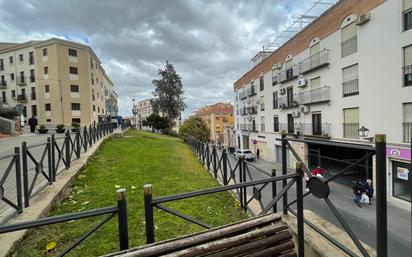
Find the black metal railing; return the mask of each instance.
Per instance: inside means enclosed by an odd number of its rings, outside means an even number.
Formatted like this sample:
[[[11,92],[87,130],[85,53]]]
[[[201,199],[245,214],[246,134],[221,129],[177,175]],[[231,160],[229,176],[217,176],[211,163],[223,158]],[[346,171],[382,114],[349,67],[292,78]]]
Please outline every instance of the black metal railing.
[[[357,79],[353,79],[355,80],[346,81],[342,83],[343,95],[344,97],[348,96],[357,95],[359,94],[359,80]]]
[[[404,66],[403,69],[403,75],[404,73],[403,82],[403,86],[412,86],[412,65],[407,65],[409,66]]]
[[[16,99],[17,101],[26,102],[27,101],[27,97],[26,94],[21,94],[17,95]]]
[[[287,69],[283,70],[279,72],[279,76],[278,82],[281,83],[292,79],[298,76],[299,74],[299,69],[300,71],[299,65],[293,65],[293,66]]]
[[[343,137],[345,138],[349,138],[358,139],[359,137],[359,123],[343,123]]]
[[[248,113],[246,107],[241,107],[239,110],[240,115],[247,115]]]
[[[119,189],[116,191],[117,197],[117,205],[113,206],[94,209],[73,213],[43,218],[41,218],[36,220],[0,226],[0,234],[10,233],[16,231],[45,226],[77,220],[106,215],[104,219],[90,229],[63,250],[58,256],[62,257],[69,253],[91,235],[110,220],[117,214],[118,218],[119,247],[121,251],[129,248],[128,229],[127,211],[126,190],[124,189]]]
[[[251,106],[247,108],[247,113],[250,114],[256,114],[257,113],[257,109],[256,106]]]
[[[279,98],[278,100],[279,108],[284,109],[288,108],[295,107],[299,106],[299,96],[298,94],[294,94],[294,95],[287,96]]]
[[[316,136],[329,138],[331,136],[330,134],[330,130],[331,124],[329,123],[316,124],[310,123],[296,123],[298,124],[294,124],[295,129],[295,133],[300,135],[307,136]]]
[[[330,101],[330,87],[325,86],[325,87],[318,88],[303,92],[300,93],[296,95],[296,101],[297,99],[299,105],[305,105],[323,102],[327,102]]]
[[[248,91],[244,90],[243,91],[239,93],[239,97],[240,99],[244,99],[247,98],[247,92]]]
[[[344,57],[353,53],[357,52],[357,36],[355,36],[341,43],[341,51],[342,57]]]
[[[24,76],[17,76],[16,81],[17,85],[21,85],[21,86],[26,84],[26,81]]]
[[[251,88],[247,89],[247,94],[248,96],[252,96],[256,95],[256,91],[254,86],[251,86]]]
[[[407,143],[411,143],[412,129],[412,122],[404,122],[402,123],[403,127],[403,142]]]
[[[303,74],[312,70],[316,69],[316,68],[325,66],[329,64],[329,60],[328,56],[329,56],[329,49],[325,49],[315,54],[304,60],[299,63],[300,67],[300,73]]]

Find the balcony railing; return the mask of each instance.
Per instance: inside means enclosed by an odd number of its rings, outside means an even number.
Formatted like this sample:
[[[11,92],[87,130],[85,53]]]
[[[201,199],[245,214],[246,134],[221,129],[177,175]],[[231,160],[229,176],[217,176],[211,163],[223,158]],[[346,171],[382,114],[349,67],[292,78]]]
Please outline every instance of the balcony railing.
[[[18,76],[17,79],[16,83],[19,85],[26,85],[26,81],[24,76]]]
[[[19,94],[18,96],[17,94],[16,100],[22,102],[27,102],[27,98],[25,94]]]
[[[250,96],[256,95],[256,91],[254,86],[250,87],[252,88],[247,89],[247,95]]]
[[[311,123],[297,123],[299,124],[295,124],[295,133],[298,134],[305,136],[312,136],[325,137],[329,138],[330,136],[330,128],[331,124],[329,123],[323,123],[318,125]]]
[[[354,79],[354,80],[347,81],[342,83],[343,89],[343,94],[344,98],[346,96],[358,95],[359,93],[359,86],[358,79]]]
[[[296,95],[296,98],[299,104],[300,105],[304,105],[317,103],[330,101],[330,87],[325,86],[320,88],[315,89],[303,92],[300,93]]]
[[[7,82],[5,81],[0,81],[0,89],[5,89],[7,86]]]
[[[412,126],[412,122],[403,122],[403,142],[408,143],[412,142],[411,141],[411,139],[412,133],[411,135]]]
[[[252,106],[247,108],[248,114],[256,114],[257,113],[257,109],[256,106]]]
[[[409,66],[405,66],[403,67],[404,81],[404,86],[412,86],[412,65],[407,65]]]
[[[299,106],[299,99],[297,94],[294,95],[288,98],[288,96],[284,97],[278,99],[279,108],[284,109],[288,108],[295,107]]]
[[[319,67],[322,67],[328,65],[329,63],[328,55],[329,51],[328,49],[325,49],[321,51],[300,62],[300,73],[303,74]]]
[[[359,123],[343,123],[343,137],[346,138],[351,138],[358,139],[359,137]]]
[[[280,72],[279,73],[279,82],[281,83],[292,79],[298,76],[299,74],[299,65],[295,65],[290,68],[283,70]]]
[[[290,134],[295,134],[295,128],[296,124],[292,123],[288,124],[290,123],[280,123],[279,126],[279,130],[281,131],[285,131]]]
[[[341,43],[341,49],[342,57],[344,57],[353,53],[357,52],[357,36],[355,36]]]
[[[241,115],[247,115],[247,112],[246,107],[243,107],[239,109],[240,116]]]
[[[246,90],[239,93],[239,98],[242,99],[246,98],[247,96],[247,91]]]

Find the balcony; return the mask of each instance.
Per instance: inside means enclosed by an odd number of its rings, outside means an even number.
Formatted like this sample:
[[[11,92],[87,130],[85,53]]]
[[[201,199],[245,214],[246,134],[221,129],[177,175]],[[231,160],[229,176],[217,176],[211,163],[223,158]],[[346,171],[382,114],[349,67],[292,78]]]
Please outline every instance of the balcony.
[[[5,81],[0,81],[0,89],[6,89],[7,87],[7,82]]]
[[[245,90],[239,93],[239,98],[241,99],[245,99],[247,96],[247,91]]]
[[[16,82],[17,85],[24,86],[26,85],[26,81],[24,76],[18,76]]]
[[[412,65],[407,65],[409,66],[405,66],[403,67],[403,71],[404,77],[403,86],[412,86]]]
[[[403,122],[403,142],[406,143],[411,143],[412,131],[411,133],[412,127],[412,122]]]
[[[284,97],[278,99],[279,107],[279,108],[284,109],[291,108],[299,106],[299,98],[297,94],[296,94],[292,96],[288,96]]]
[[[326,138],[330,138],[330,130],[331,124],[329,123],[316,124],[310,123],[298,123],[300,124],[295,124],[295,133],[299,135],[306,136],[321,137]]]
[[[25,94],[21,94],[17,95],[16,99],[18,102],[25,103],[27,102],[27,98]]]
[[[300,93],[296,95],[296,99],[299,105],[305,105],[318,103],[325,102],[329,102],[330,100],[330,87],[325,86],[325,87],[318,88]]]
[[[342,57],[344,57],[356,52],[357,52],[357,36],[355,36],[341,43],[341,51]]]
[[[289,123],[280,123],[279,126],[279,130],[282,131],[286,131],[286,133],[291,134],[295,134],[295,125],[297,124]]]
[[[248,114],[257,114],[257,110],[256,106],[252,106],[247,108]]]
[[[315,54],[304,60],[299,63],[300,67],[300,70],[301,74],[304,74],[311,71],[328,65],[329,63],[328,55],[329,51],[328,49],[325,49]]]
[[[343,137],[345,138],[349,138],[358,139],[359,137],[359,123],[343,123]]]
[[[354,80],[347,81],[342,83],[343,89],[343,95],[344,97],[348,96],[357,95],[359,94],[359,88],[358,79],[354,79]]]
[[[246,131],[257,132],[256,127],[254,124],[240,124],[240,128],[242,131]]]
[[[247,89],[247,95],[250,97],[256,95],[256,91],[254,86],[250,87],[252,88]]]
[[[242,107],[244,108],[240,108],[239,111],[240,115],[242,115],[243,116],[248,114],[246,108],[247,107]]]
[[[291,67],[291,68],[283,70],[284,71],[279,72],[279,83],[285,82],[297,77],[299,74],[299,65],[295,65]]]

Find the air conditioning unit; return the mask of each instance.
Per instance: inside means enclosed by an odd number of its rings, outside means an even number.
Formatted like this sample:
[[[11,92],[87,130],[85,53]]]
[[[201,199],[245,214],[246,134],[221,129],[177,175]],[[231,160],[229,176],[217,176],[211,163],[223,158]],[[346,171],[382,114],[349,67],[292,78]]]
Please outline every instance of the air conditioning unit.
[[[292,115],[294,118],[298,118],[300,116],[300,112],[293,112]]]
[[[297,86],[300,87],[305,87],[307,83],[306,79],[302,78],[300,78],[297,82]]]
[[[300,110],[302,113],[306,113],[305,114],[310,112],[310,110],[309,106],[305,106],[304,105],[300,106]]]
[[[360,26],[361,25],[369,21],[371,17],[370,11],[369,13],[367,13],[363,15],[360,16],[357,21],[356,25]]]
[[[285,88],[281,88],[279,92],[281,93],[279,94],[283,94],[282,95],[286,93],[286,89]]]

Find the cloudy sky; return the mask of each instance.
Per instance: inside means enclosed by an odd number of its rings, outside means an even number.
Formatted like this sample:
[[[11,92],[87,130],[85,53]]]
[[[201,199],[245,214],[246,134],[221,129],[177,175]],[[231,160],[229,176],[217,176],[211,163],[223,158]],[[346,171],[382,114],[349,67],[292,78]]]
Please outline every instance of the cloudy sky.
[[[199,107],[221,101],[232,102],[233,83],[251,67],[250,59],[266,44],[272,41],[277,33],[283,30],[291,19],[303,13],[312,6],[313,0],[256,0],[252,1],[232,0],[162,0],[133,1],[109,0],[73,0],[69,1],[57,0],[25,0],[0,0],[0,42],[22,42],[30,40],[58,37],[76,41],[90,45],[101,59],[103,66],[115,85],[119,97],[120,115],[129,115],[133,99],[142,100],[150,97],[153,90],[152,79],[156,78],[158,69],[163,67],[166,60],[174,64],[177,71],[182,77],[188,109],[184,115],[190,114]],[[336,2],[336,0],[329,0],[325,2]],[[320,7],[313,12],[320,12]]]

